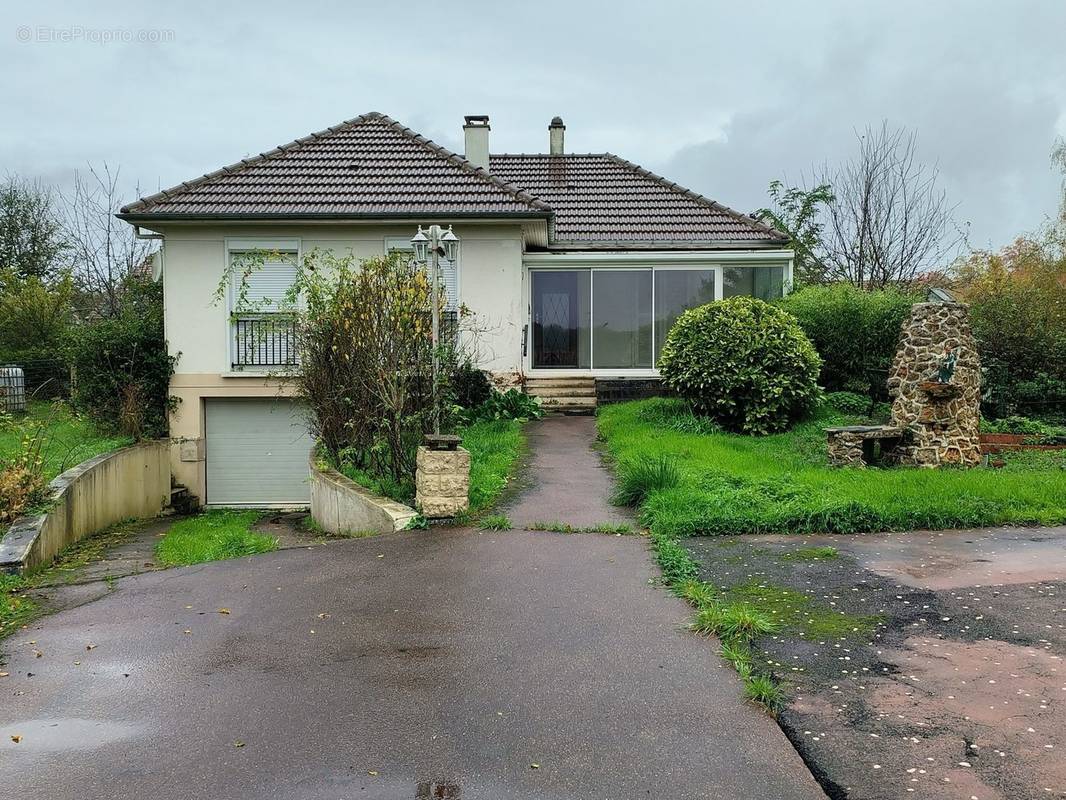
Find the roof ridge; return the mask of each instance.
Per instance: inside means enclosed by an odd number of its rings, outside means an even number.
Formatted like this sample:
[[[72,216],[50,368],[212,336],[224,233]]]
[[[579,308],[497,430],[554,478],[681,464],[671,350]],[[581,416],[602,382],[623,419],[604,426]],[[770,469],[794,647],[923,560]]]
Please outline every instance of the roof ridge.
[[[549,205],[521,188],[493,176],[484,169],[476,167],[463,157],[432,141],[385,114],[371,111],[316,132],[311,133],[239,161],[141,198],[120,208],[121,215],[143,210],[161,200],[169,199],[176,193],[189,190],[222,176],[236,173],[283,153],[291,152],[319,139],[373,120],[381,121],[393,129],[468,173],[488,182],[529,206],[542,211],[553,211]]]
[[[491,153],[489,158],[520,158],[543,157],[587,158],[591,157],[602,158],[606,158],[612,155],[607,152],[601,152],[577,153],[573,152],[557,154],[547,153],[519,153],[505,152],[503,153]]]
[[[701,194],[646,169],[615,154],[608,152],[605,156],[620,165],[656,182],[665,187],[683,194],[691,199],[704,203],[731,216],[738,221],[762,231],[770,234],[774,239],[787,240],[788,236],[782,232],[762,222],[711,199]]]
[[[494,176],[483,168],[477,167],[464,157],[434,142],[423,135],[384,114],[378,114],[378,118],[400,133],[422,145],[437,155],[444,157],[451,163],[509,193],[517,199],[542,211],[552,211],[551,206],[524,189]]]

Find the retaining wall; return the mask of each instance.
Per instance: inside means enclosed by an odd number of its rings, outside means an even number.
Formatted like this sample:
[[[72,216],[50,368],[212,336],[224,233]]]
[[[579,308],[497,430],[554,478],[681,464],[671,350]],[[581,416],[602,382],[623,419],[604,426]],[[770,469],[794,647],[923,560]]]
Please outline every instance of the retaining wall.
[[[378,495],[363,487],[333,469],[321,467],[312,456],[310,467],[311,516],[322,529],[331,534],[344,535],[363,533],[389,533],[404,529],[409,521],[418,514],[414,509]]]
[[[0,571],[21,571],[48,563],[66,546],[125,519],[154,517],[170,504],[171,472],[168,441],[152,441],[138,444],[92,458],[61,474],[50,483],[51,503],[44,513],[22,517],[14,521],[0,543]]]

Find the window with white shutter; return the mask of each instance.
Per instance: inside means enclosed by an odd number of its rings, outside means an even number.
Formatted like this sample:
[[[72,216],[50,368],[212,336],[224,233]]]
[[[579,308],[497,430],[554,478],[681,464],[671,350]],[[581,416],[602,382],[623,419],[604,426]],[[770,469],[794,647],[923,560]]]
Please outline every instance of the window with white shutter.
[[[231,365],[236,370],[276,370],[295,365],[297,357],[295,342],[295,323],[291,315],[286,312],[290,306],[288,294],[296,280],[298,252],[267,245],[237,250],[231,248],[232,277],[230,307],[231,312]],[[260,260],[255,252],[267,252],[265,260]]]

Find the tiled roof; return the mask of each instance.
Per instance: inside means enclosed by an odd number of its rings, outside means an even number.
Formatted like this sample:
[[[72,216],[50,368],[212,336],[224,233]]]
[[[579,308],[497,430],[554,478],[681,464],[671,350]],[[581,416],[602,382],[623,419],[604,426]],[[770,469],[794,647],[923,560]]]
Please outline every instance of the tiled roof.
[[[435,214],[481,216],[547,216],[550,208],[519,188],[510,185],[384,115],[372,112],[132,203],[121,210],[128,217],[314,217],[390,217]]]
[[[788,238],[777,231],[611,154],[493,155],[487,172],[381,113],[372,112],[126,205],[119,216],[131,220],[242,218],[415,218],[429,215],[484,217],[549,217],[552,244],[594,247],[675,245],[695,246],[737,242],[781,246]]]
[[[551,206],[554,212],[553,243],[569,242],[595,244],[623,243],[756,242],[782,244],[788,240],[782,233],[667,180],[617,156],[608,153],[551,155],[543,154],[504,154],[491,156],[490,170],[496,177],[522,187]]]

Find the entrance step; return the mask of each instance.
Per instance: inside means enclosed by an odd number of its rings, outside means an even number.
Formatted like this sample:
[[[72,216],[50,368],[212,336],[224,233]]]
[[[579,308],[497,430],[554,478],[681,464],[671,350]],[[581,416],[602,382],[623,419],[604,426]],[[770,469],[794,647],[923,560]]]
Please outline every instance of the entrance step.
[[[170,507],[171,513],[180,514],[184,515],[194,513],[200,506],[200,502],[198,496],[191,494],[184,485],[176,484],[171,487]]]
[[[593,412],[596,406],[596,388],[595,379],[590,377],[560,377],[558,378],[528,378],[525,383],[525,392],[539,399],[542,406],[546,411],[572,414]]]

